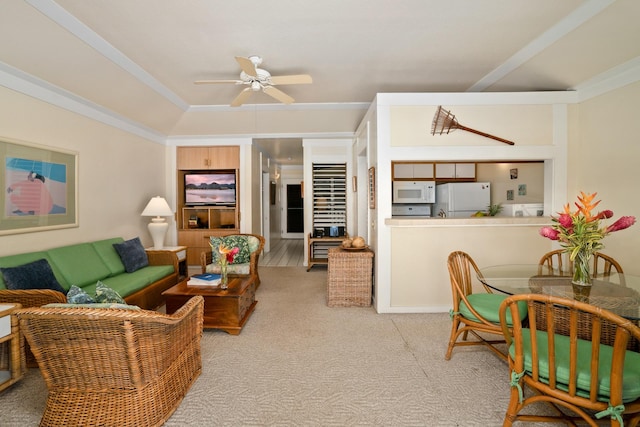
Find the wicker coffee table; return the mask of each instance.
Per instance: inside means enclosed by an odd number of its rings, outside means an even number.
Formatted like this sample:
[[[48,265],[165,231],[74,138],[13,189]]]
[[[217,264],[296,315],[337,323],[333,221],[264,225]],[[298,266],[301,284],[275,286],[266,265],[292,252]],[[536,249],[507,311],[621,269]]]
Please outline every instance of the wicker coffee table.
[[[255,299],[255,280],[253,276],[245,277],[229,277],[228,289],[224,290],[219,287],[209,286],[187,286],[187,278],[162,293],[166,300],[166,314],[172,314],[177,310],[189,299],[194,296],[199,295],[204,298],[204,328],[221,329],[232,335],[238,335],[253,311],[257,303]]]

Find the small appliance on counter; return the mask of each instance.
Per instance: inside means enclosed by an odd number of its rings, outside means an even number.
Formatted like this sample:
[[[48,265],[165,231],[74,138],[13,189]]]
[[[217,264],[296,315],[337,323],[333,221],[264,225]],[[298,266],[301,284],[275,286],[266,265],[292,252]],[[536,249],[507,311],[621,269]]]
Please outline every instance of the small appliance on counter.
[[[520,204],[514,203],[516,204],[502,204],[502,210],[498,216],[509,217],[519,217],[540,216],[544,215],[544,203],[528,203]]]
[[[392,217],[412,216],[431,217],[431,204],[392,204]]]

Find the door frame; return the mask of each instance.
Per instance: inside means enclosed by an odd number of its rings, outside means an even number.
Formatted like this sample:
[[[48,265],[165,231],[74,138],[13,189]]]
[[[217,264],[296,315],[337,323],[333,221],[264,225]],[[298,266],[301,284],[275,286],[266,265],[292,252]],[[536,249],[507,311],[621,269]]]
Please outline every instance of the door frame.
[[[281,181],[280,191],[281,197],[281,237],[288,239],[304,239],[304,232],[296,233],[287,233],[287,196],[286,185],[301,185],[301,179],[287,178],[283,178]]]

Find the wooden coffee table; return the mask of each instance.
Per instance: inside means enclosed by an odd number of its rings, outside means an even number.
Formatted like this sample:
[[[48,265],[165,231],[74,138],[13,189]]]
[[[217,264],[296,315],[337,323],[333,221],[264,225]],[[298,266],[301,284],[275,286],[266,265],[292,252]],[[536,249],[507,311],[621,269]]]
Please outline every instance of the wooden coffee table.
[[[204,328],[219,329],[223,330],[230,334],[238,335],[253,311],[257,303],[255,299],[255,281],[253,276],[242,277],[229,277],[228,289],[224,290],[217,286],[188,286],[185,279],[162,293],[166,300],[166,314],[171,314],[178,310],[190,298],[198,295],[204,297]]]

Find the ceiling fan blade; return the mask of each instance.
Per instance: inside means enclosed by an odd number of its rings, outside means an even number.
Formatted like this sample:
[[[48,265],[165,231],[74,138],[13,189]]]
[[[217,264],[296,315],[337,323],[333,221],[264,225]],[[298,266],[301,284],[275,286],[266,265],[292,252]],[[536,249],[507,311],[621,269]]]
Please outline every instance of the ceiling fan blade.
[[[271,86],[265,86],[263,90],[263,92],[272,97],[283,103],[288,104],[290,104],[294,102],[294,98],[293,98],[276,88]]]
[[[251,96],[252,90],[249,86],[240,92],[240,94],[231,102],[230,106],[232,107],[236,107],[240,106]]]
[[[242,70],[243,71],[248,75],[253,77],[257,77],[257,71],[255,66],[252,61],[248,58],[236,56],[235,58],[239,65]]]
[[[194,81],[194,84],[240,84],[244,83],[240,80],[197,80],[199,81]]]
[[[300,84],[308,84],[312,83],[312,79],[310,75],[304,74],[298,75],[273,76],[270,77],[271,84],[277,85]]]

